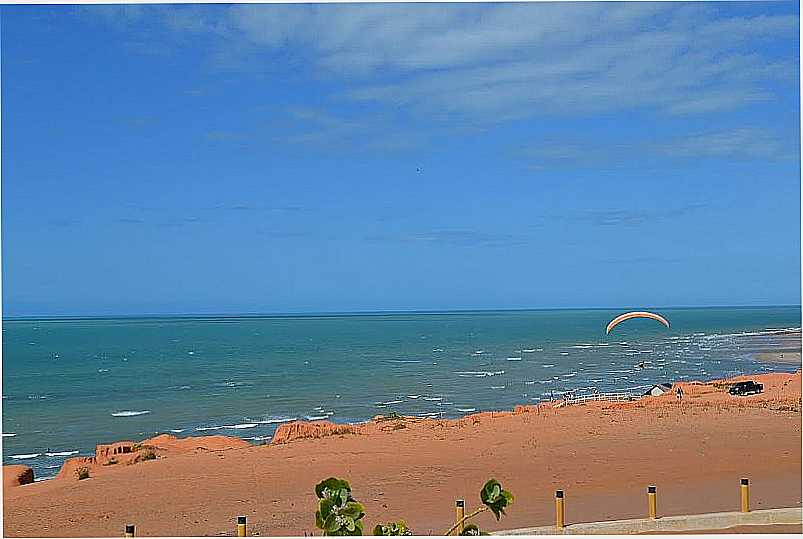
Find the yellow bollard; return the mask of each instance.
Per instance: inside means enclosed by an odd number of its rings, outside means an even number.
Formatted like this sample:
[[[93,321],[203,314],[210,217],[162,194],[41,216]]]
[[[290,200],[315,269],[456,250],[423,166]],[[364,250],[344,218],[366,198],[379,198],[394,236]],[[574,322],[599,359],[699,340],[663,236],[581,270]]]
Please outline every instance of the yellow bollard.
[[[555,495],[556,503],[556,528],[563,529],[565,524],[564,492],[561,490],[557,490]]]
[[[457,535],[461,535],[463,533],[465,525],[462,520],[465,516],[465,501],[459,498],[456,502],[456,523],[459,523],[456,531]]]
[[[128,525],[125,525],[124,537],[129,538],[130,538],[134,537],[135,533],[135,525],[131,524],[126,524]]]
[[[741,478],[741,512],[750,512],[750,507],[749,480],[746,478]]]
[[[650,519],[657,519],[657,499],[656,486],[648,486],[648,510]]]
[[[246,537],[246,516],[237,516],[237,537]]]

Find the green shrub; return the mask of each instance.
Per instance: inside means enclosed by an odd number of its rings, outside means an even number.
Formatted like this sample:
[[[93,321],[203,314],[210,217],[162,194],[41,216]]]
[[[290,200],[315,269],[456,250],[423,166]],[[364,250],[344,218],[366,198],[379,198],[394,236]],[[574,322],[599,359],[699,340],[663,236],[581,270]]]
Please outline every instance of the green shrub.
[[[329,536],[362,535],[364,526],[362,520],[365,515],[364,507],[353,498],[350,486],[347,481],[332,477],[316,485],[315,492],[319,500],[315,516],[316,526],[323,531],[323,535]],[[501,484],[493,478],[485,483],[480,493],[480,499],[483,505],[466,516],[443,534],[450,535],[464,525],[461,535],[467,536],[476,535],[489,535],[474,524],[464,524],[470,519],[489,509],[498,521],[515,499],[511,493],[503,489]],[[373,530],[374,536],[390,536],[413,535],[403,519],[399,521],[376,525]]]
[[[404,520],[401,520],[397,522],[392,522],[385,524],[379,524],[375,526],[373,533],[374,536],[407,536],[412,535]]]
[[[152,449],[146,449],[140,453],[136,456],[133,462],[136,463],[151,460],[155,460],[157,457],[155,453]]]
[[[330,478],[316,485],[315,492],[319,499],[319,506],[316,512],[316,526],[324,531],[324,535],[331,536],[362,535],[363,527],[362,519],[365,514],[363,506],[352,497],[350,487],[347,481],[334,478]]]
[[[108,466],[117,464],[118,462],[116,458],[113,457],[103,464],[103,466]]]
[[[90,472],[88,467],[80,467],[76,472],[78,479],[78,480],[82,480],[86,479],[90,477]]]

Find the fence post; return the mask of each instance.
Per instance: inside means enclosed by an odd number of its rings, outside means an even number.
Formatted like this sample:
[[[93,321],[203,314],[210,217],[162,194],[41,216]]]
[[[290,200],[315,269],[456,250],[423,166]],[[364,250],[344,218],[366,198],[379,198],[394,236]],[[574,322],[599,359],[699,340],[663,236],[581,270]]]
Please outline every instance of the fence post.
[[[456,502],[456,522],[459,522],[458,526],[456,530],[457,535],[463,534],[465,523],[461,522],[465,515],[465,501],[462,499],[457,499]]]
[[[657,519],[657,497],[656,486],[648,486],[648,510],[650,519]]]
[[[750,507],[749,480],[746,478],[742,478],[740,487],[741,493],[741,512],[745,513],[750,511]]]
[[[237,537],[246,537],[246,516],[237,516],[237,526],[236,533]]]
[[[129,538],[130,538],[134,537],[135,533],[135,525],[131,524],[126,524],[128,525],[125,525],[124,537]]]
[[[564,492],[561,490],[557,490],[555,494],[556,504],[556,528],[563,529],[565,524]]]

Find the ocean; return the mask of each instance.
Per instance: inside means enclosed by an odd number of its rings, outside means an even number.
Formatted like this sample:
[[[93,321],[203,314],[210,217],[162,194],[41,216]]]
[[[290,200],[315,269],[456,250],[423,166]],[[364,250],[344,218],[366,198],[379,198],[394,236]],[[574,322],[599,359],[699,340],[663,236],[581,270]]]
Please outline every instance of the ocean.
[[[606,323],[622,311],[604,310],[561,310],[179,318],[4,319],[3,323],[2,433],[3,463],[31,465],[39,481],[54,476],[66,457],[93,454],[96,444],[168,433],[180,436],[215,434],[239,436],[258,444],[267,442],[279,424],[296,419],[360,422],[388,412],[452,419],[475,411],[509,409],[518,404],[533,404],[568,392],[613,391],[641,394],[657,382],[718,378],[744,373],[797,370],[797,365],[761,363],[755,356],[756,352],[799,348],[789,337],[801,328],[801,307],[668,309],[659,311],[671,321],[670,330],[652,320],[629,320],[605,336]]]

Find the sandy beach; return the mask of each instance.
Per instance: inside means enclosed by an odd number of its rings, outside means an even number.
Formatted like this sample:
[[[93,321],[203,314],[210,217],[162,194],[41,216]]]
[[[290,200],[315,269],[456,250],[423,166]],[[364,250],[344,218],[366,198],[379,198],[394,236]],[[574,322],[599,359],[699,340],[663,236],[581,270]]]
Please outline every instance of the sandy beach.
[[[477,413],[457,420],[396,419],[334,428],[325,423],[289,424],[277,433],[275,444],[256,446],[220,436],[179,440],[165,435],[149,442],[157,459],[137,461],[131,454],[113,455],[111,448],[93,462],[70,459],[57,480],[4,488],[5,536],[118,536],[127,522],[137,524],[137,535],[230,535],[237,515],[248,515],[250,533],[262,535],[300,535],[314,533],[315,483],[332,475],[350,480],[355,497],[366,505],[366,525],[403,517],[417,534],[443,533],[453,518],[454,499],[465,498],[470,509],[478,505],[478,489],[487,478],[496,477],[517,499],[501,523],[486,513],[477,521],[484,529],[495,530],[551,524],[555,489],[566,491],[567,523],[642,517],[646,514],[646,485],[657,485],[659,513],[665,515],[737,510],[740,477],[750,477],[754,509],[801,506],[801,371],[794,374],[769,374],[749,377],[766,384],[763,394],[747,397],[728,396],[725,382],[685,383],[682,403],[670,394],[621,403],[599,402],[556,408],[551,404],[518,408],[514,411]],[[79,482],[75,472],[85,464],[91,476]]]

